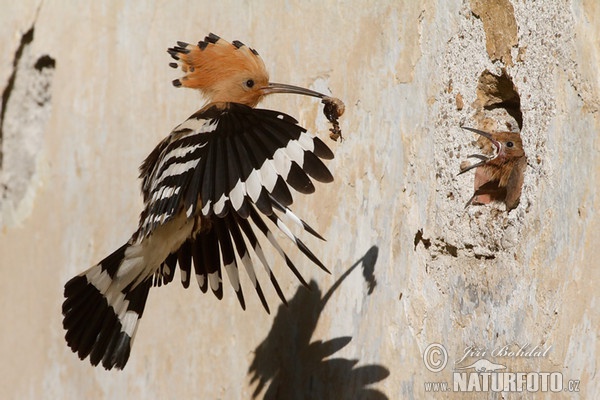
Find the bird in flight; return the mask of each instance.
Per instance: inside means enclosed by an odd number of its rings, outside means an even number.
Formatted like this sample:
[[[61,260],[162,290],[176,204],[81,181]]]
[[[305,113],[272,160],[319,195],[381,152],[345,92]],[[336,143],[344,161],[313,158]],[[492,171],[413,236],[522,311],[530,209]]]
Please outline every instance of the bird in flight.
[[[331,182],[334,178],[323,162],[333,158],[333,153],[325,143],[302,128],[294,118],[281,112],[255,108],[263,97],[276,93],[292,93],[320,98],[325,105],[327,118],[335,125],[331,135],[340,133],[337,119],[344,111],[343,102],[314,91],[286,84],[271,83],[264,64],[257,52],[237,40],[230,43],[211,33],[196,45],[179,42],[167,51],[174,60],[170,65],[183,71],[185,76],[173,81],[174,86],[198,89],[208,101],[204,106],[175,128],[149,155],[140,167],[144,205],[137,230],[126,243],[97,264],[68,281],[64,287],[63,322],[67,344],[82,360],[88,357],[92,365],[102,364],[105,369],[121,369],[126,365],[137,329],[151,287],[170,283],[178,265],[182,283],[187,289],[194,274],[201,291],[210,289],[220,300],[223,295],[223,274],[227,275],[241,306],[246,308],[238,271],[242,265],[264,308],[270,312],[254,266],[261,264],[282,302],[286,300],[269,264],[262,245],[268,242],[303,285],[309,287],[270,229],[275,227],[288,237],[303,254],[323,270],[329,272],[313,253],[287,226],[285,222],[322,239],[319,234],[289,209],[293,199],[290,189],[306,194],[316,191],[312,181]]]

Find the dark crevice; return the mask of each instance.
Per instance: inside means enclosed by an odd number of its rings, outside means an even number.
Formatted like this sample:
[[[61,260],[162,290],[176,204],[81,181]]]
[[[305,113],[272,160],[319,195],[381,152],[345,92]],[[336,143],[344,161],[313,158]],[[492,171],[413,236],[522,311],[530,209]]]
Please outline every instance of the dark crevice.
[[[505,69],[503,68],[500,75],[495,75],[486,69],[480,76],[477,91],[478,101],[485,110],[491,110],[499,108],[505,109],[508,114],[514,118],[518,125],[520,130],[522,130],[523,120],[523,115],[521,109],[520,97],[516,87]]]
[[[34,66],[35,70],[41,71],[45,68],[51,68],[51,69],[55,68],[56,63],[54,59],[48,55],[42,55],[36,62]]]
[[[451,256],[456,257],[458,256],[458,248],[455,246],[448,244],[446,244],[445,247],[446,252],[450,254]]]
[[[423,233],[423,229],[419,229],[415,235],[414,242],[413,242],[415,251],[418,246],[421,242],[427,251],[432,245],[434,246],[431,252],[431,258],[436,259],[438,255],[443,254],[448,254],[454,257],[458,257],[458,247],[453,245],[446,242],[444,238],[440,237],[432,239],[424,238]]]
[[[4,135],[3,131],[5,114],[9,99],[13,90],[17,73],[17,66],[22,56],[25,47],[33,41],[34,35],[34,27],[32,27],[21,37],[21,42],[15,53],[15,56],[13,60],[13,68],[7,84],[2,94],[0,116],[0,170],[2,167],[3,163],[2,142]]]
[[[415,235],[414,242],[415,251],[419,243],[423,243],[423,246],[428,250],[431,245],[431,240],[423,237],[423,229],[419,229]]]

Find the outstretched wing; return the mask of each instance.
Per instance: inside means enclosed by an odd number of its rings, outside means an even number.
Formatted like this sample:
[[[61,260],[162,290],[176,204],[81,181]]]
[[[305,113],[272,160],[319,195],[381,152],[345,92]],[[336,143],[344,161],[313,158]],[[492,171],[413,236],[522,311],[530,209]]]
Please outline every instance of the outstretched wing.
[[[257,257],[265,269],[281,299],[285,300],[266,258],[258,236],[268,241],[302,283],[306,284],[294,265],[277,242],[263,218],[267,219],[280,230],[310,259],[326,271],[324,266],[304,244],[285,224],[283,220],[289,221],[316,236],[321,237],[287,207],[293,202],[290,187],[301,193],[312,193],[315,189],[312,179],[322,182],[331,182],[334,178],[320,159],[333,159],[333,153],[321,140],[307,133],[294,118],[280,112],[254,108],[234,103],[225,103],[212,106],[193,115],[175,129],[150,155],[141,167],[142,188],[146,207],[142,214],[138,236],[146,237],[158,226],[165,223],[182,211],[190,218],[200,216],[202,229],[168,257],[155,276],[155,284],[167,283],[172,280],[176,264],[180,266],[183,285],[188,287],[193,267],[200,287],[204,292],[210,287],[217,297],[222,298],[222,270],[226,273],[244,308],[244,301],[239,281],[238,264],[243,265],[264,306],[269,310],[254,271],[253,258]],[[261,235],[255,235],[255,227],[260,231]]]
[[[144,194],[145,208],[140,221],[140,232],[145,236],[158,226],[170,220],[182,207],[189,217],[196,214],[197,207],[201,206],[203,216],[208,217],[214,214],[223,218],[231,209],[243,218],[248,218],[250,211],[249,204],[254,203],[263,214],[272,215],[273,199],[286,206],[292,204],[292,196],[287,185],[302,193],[312,193],[315,189],[310,178],[323,182],[331,182],[334,178],[320,159],[333,159],[333,153],[320,139],[309,134],[289,115],[271,110],[255,109],[235,102],[212,106],[193,115],[180,125],[150,155],[141,166],[142,190]]]

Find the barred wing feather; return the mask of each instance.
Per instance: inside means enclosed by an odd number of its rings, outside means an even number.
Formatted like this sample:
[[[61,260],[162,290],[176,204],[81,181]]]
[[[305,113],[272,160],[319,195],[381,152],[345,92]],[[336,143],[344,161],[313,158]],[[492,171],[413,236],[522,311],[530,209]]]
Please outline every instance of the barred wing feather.
[[[210,228],[201,230],[168,257],[155,274],[154,282],[165,283],[172,281],[175,262],[179,263],[183,285],[188,288],[193,267],[200,289],[206,292],[209,287],[218,298],[222,298],[223,292],[222,284],[223,274],[227,275],[242,307],[246,306],[240,283],[239,267],[243,266],[265,309],[270,311],[254,270],[256,258],[261,263],[281,300],[285,299],[254,230],[258,228],[264,241],[268,242],[302,283],[306,283],[263,219],[262,215],[289,238],[309,259],[326,271],[325,267],[300,239],[287,227],[283,219],[321,239],[320,235],[287,207],[294,201],[289,187],[300,193],[312,193],[315,189],[312,180],[329,183],[334,179],[321,159],[333,159],[333,153],[321,140],[307,133],[294,118],[280,112],[251,108],[240,104],[228,103],[224,105],[216,105],[195,114],[174,130],[167,143],[160,145],[156,154],[150,156],[142,167],[143,188],[147,211],[140,222],[140,234],[148,234],[158,225],[166,222],[182,208],[189,217],[199,214]]]

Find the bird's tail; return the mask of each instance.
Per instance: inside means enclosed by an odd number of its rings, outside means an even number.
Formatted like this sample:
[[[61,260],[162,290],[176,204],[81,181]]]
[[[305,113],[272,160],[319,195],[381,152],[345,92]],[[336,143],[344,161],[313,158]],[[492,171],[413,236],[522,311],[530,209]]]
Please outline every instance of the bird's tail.
[[[66,340],[70,348],[82,359],[89,356],[91,364],[95,366],[101,361],[104,368],[109,369],[113,368],[122,369],[128,360],[132,343],[136,332],[139,320],[141,318],[152,282],[151,276],[140,282],[130,279],[124,283],[122,276],[125,272],[143,269],[142,258],[132,256],[132,248],[136,245],[125,244],[98,264],[68,281],[65,286],[64,292],[65,300],[62,306],[63,326],[66,331]]]

